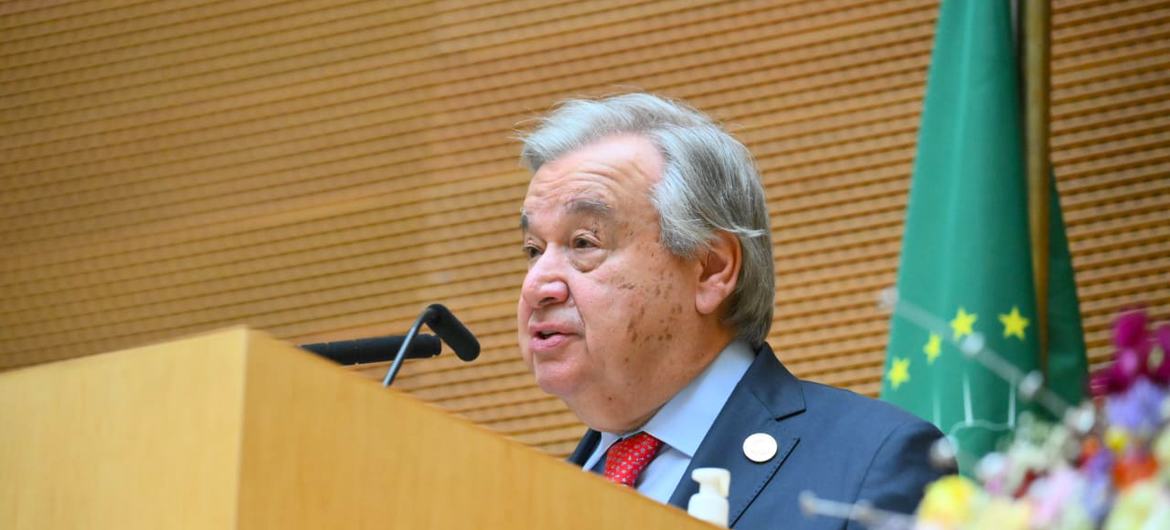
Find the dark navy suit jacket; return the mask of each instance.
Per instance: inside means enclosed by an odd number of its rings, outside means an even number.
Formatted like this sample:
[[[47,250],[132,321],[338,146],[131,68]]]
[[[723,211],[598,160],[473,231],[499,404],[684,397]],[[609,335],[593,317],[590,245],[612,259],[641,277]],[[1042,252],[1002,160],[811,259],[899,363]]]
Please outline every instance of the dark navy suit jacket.
[[[929,462],[930,445],[942,435],[934,426],[891,405],[836,388],[797,379],[779,362],[768,345],[764,345],[698,448],[687,471],[668,502],[683,509],[698,487],[690,477],[694,467],[722,467],[731,471],[729,524],[737,529],[820,529],[861,528],[836,518],[803,515],[798,503],[800,492],[807,490],[822,498],[847,503],[867,501],[878,508],[912,514],[922,496],[925,486],[950,470],[935,469]],[[765,463],[755,463],[744,456],[743,440],[753,433],[769,433],[780,446],[775,457]],[[568,460],[582,466],[597,446],[599,433],[589,430]]]

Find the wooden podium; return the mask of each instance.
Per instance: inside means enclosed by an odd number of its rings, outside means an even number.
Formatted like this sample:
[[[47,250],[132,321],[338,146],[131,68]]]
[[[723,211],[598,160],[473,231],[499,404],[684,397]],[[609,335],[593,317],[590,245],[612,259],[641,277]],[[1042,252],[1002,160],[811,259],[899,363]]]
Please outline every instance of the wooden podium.
[[[239,328],[162,344],[0,373],[0,529],[147,529],[504,528],[508,529],[713,528],[674,508],[663,506],[402,393],[396,392],[259,332]]]

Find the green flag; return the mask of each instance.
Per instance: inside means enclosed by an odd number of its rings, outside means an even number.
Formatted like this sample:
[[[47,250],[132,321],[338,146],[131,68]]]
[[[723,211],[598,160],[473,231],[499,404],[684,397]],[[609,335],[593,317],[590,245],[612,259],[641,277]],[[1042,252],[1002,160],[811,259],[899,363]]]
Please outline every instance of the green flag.
[[[1014,427],[1020,413],[1037,407],[1021,397],[1017,387],[961,352],[959,345],[970,336],[980,337],[985,347],[1024,373],[1044,369],[1039,358],[1028,219],[1019,78],[1009,1],[951,0],[943,1],[934,43],[911,186],[897,285],[899,308],[892,318],[881,397],[931,421],[958,443],[961,470],[970,472],[976,459],[995,448],[997,441]],[[1087,369],[1074,280],[1054,185],[1050,239],[1049,361],[1046,374],[1050,389],[1072,404],[1080,403]]]

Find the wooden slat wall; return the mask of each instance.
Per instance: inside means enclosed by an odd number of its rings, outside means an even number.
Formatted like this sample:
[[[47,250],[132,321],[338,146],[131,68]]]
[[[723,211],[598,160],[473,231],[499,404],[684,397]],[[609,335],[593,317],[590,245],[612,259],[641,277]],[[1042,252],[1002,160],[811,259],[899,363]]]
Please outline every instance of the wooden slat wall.
[[[513,308],[525,265],[518,252],[517,212],[526,184],[511,131],[564,97],[644,89],[684,99],[724,121],[759,157],[773,216],[778,288],[772,343],[797,374],[874,395],[879,385],[887,318],[876,308],[876,292],[893,283],[907,186],[937,9],[936,0],[532,2],[210,1],[39,2],[0,2],[0,237],[5,249],[0,265],[0,367],[12,367],[117,349],[242,322],[298,343],[401,332],[428,301],[444,301],[482,338],[484,355],[466,366],[451,357],[409,364],[397,384],[403,389],[554,454],[566,454],[582,428],[560,403],[536,390],[516,352]],[[1053,155],[1078,274],[1084,320],[1094,363],[1107,358],[1110,320],[1120,307],[1143,302],[1160,319],[1170,313],[1170,0],[1058,0],[1053,4]]]

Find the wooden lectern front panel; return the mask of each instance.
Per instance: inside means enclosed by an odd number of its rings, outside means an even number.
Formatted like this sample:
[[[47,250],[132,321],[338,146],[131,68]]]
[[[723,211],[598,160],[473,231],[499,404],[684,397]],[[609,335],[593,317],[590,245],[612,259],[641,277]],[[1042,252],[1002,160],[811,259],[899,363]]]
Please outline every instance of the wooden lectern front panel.
[[[324,529],[602,528],[629,527],[685,529],[708,527],[679,510],[659,504],[401,392],[386,389],[355,373],[260,333],[240,328],[153,346],[0,373],[0,528],[22,530],[65,529]]]
[[[84,529],[224,529],[235,528],[241,418],[244,391],[243,354],[246,332],[241,329],[179,341],[29,368],[0,374],[0,527],[7,530]]]
[[[400,528],[407,529],[505,528],[510,529],[709,528],[674,507],[666,507],[517,442],[505,438],[407,394],[382,388],[379,384],[256,332],[250,339],[243,443],[240,504],[240,529]]]

